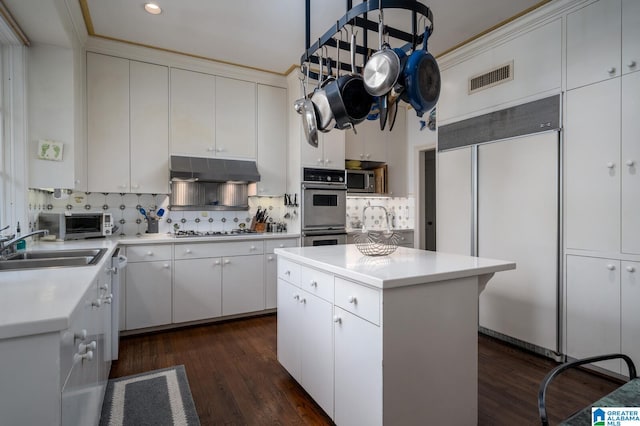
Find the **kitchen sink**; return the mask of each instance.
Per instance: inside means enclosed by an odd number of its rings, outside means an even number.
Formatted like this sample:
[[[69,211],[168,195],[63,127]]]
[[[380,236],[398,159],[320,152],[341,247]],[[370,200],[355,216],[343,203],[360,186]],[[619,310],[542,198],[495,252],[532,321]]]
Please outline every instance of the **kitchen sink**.
[[[101,258],[108,249],[72,249],[68,250],[34,251],[13,254],[8,256],[6,260],[0,260],[0,271],[26,269],[61,267],[68,267],[92,265],[98,263]]]

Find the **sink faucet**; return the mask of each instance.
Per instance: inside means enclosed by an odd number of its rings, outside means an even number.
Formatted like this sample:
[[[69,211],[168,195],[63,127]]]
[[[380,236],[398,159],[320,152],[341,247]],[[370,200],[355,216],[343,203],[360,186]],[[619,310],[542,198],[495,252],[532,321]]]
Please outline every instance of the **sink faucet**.
[[[20,241],[32,236],[36,235],[41,234],[45,236],[49,234],[49,230],[38,230],[16,237],[13,235],[6,237],[0,235],[0,259],[7,257],[5,256],[15,252],[15,245]]]

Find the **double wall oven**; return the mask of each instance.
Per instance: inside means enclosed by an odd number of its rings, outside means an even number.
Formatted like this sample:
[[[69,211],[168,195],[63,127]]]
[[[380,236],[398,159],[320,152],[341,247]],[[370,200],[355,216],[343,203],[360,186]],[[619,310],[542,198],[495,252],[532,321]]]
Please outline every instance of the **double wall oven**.
[[[347,189],[344,170],[302,168],[302,197],[301,214],[302,246],[312,246],[346,244],[346,195]]]

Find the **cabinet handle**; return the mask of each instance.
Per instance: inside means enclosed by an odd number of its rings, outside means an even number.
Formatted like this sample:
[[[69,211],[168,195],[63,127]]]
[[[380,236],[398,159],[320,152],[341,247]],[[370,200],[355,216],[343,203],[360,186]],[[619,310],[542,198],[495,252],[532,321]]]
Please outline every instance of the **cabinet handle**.
[[[127,185],[118,185],[118,188],[122,189],[126,189]]]
[[[91,303],[92,307],[101,307],[102,303],[103,302],[99,299],[95,300]]]
[[[298,294],[294,294],[293,297],[293,299],[298,300],[299,300],[300,296]]]
[[[164,263],[163,268],[168,269],[170,268],[170,265],[169,264],[165,264]]]
[[[288,270],[284,272],[284,274],[289,276],[291,275],[291,271],[289,270]]]
[[[98,288],[101,290],[107,291],[108,290],[108,286],[107,285],[103,285]]]
[[[325,159],[325,164],[330,164],[331,162],[331,160],[329,159]]]
[[[216,151],[217,152],[224,152],[225,150],[225,148],[223,147],[219,147],[221,148],[217,148]]]
[[[628,62],[627,66],[630,68],[634,68],[637,64],[635,60],[632,60]]]
[[[370,158],[370,154],[366,154],[365,156],[367,160],[368,159]]]
[[[360,154],[359,157],[362,159],[364,159],[364,154]]]
[[[209,152],[213,152],[216,150],[212,147],[208,147],[207,150]]]
[[[74,334],[74,338],[80,340],[85,340],[87,337],[87,330],[85,329],[81,329],[80,331]]]
[[[616,72],[616,68],[615,67],[611,67],[607,69],[607,72],[610,74],[614,74]]]
[[[635,165],[635,161],[633,160],[627,160],[625,164],[630,167],[633,167]]]
[[[186,249],[185,252],[187,254],[191,254],[192,252],[192,250],[190,249]]]
[[[607,269],[611,271],[615,270],[615,265],[611,264],[607,264]]]
[[[268,256],[267,259],[269,261],[273,261],[273,256]]]
[[[311,279],[310,284],[312,287],[317,287],[317,281],[313,280],[312,281]]]
[[[279,248],[284,248],[284,244],[279,244]]]
[[[342,321],[341,317],[340,317],[336,315],[336,316],[333,317],[333,321],[336,323],[341,323]]]
[[[132,189],[137,189],[141,186],[138,184],[133,184],[131,185]]]
[[[349,296],[348,301],[348,302],[353,304],[357,304],[357,298],[354,296]]]
[[[85,353],[90,350],[96,350],[97,346],[97,345],[96,341],[91,341],[89,344],[81,343],[78,345],[78,349],[79,353]]]
[[[224,264],[229,264],[230,262],[230,260],[229,259],[225,259],[224,262]]]
[[[256,250],[256,246],[250,246],[250,251]]]
[[[606,167],[610,169],[614,168],[615,164],[616,163],[611,162],[607,162]]]
[[[93,351],[89,351],[83,354],[75,353],[73,359],[73,363],[76,364],[81,361],[85,360],[91,361],[93,358]]]
[[[216,265],[220,265],[221,264],[220,260],[217,260],[213,263]]]
[[[155,254],[151,251],[149,251],[145,254],[148,256],[152,256]]]
[[[626,269],[627,271],[631,273],[635,272],[635,267],[631,266],[627,266]]]
[[[306,304],[306,298],[301,298],[299,299],[300,303],[305,304]]]

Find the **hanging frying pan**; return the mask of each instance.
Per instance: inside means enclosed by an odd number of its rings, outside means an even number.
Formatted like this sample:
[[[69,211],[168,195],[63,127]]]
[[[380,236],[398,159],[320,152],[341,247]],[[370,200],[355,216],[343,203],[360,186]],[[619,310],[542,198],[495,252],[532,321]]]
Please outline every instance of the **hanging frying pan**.
[[[396,83],[401,72],[400,61],[395,49],[391,49],[388,43],[383,43],[384,24],[383,21],[383,13],[381,8],[379,18],[378,34],[379,40],[379,50],[372,55],[364,66],[363,73],[363,79],[365,87],[368,93],[374,96],[379,96],[386,95]],[[381,128],[383,126],[381,121]]]
[[[441,85],[441,81],[439,68],[435,59],[427,50],[427,45],[428,39],[431,33],[431,28],[426,27],[424,34],[423,50],[415,50],[408,58],[403,69],[403,73],[405,92],[402,96],[402,100],[407,100],[416,111],[417,114],[420,118],[426,112],[430,111],[436,104],[439,97]]]
[[[306,79],[301,79],[301,83],[304,97],[302,99],[298,99],[294,104],[295,110],[302,115],[303,127],[306,139],[309,144],[318,148],[317,122],[317,114],[313,102],[307,97],[306,90],[306,82],[308,81],[309,63],[306,64]]]

